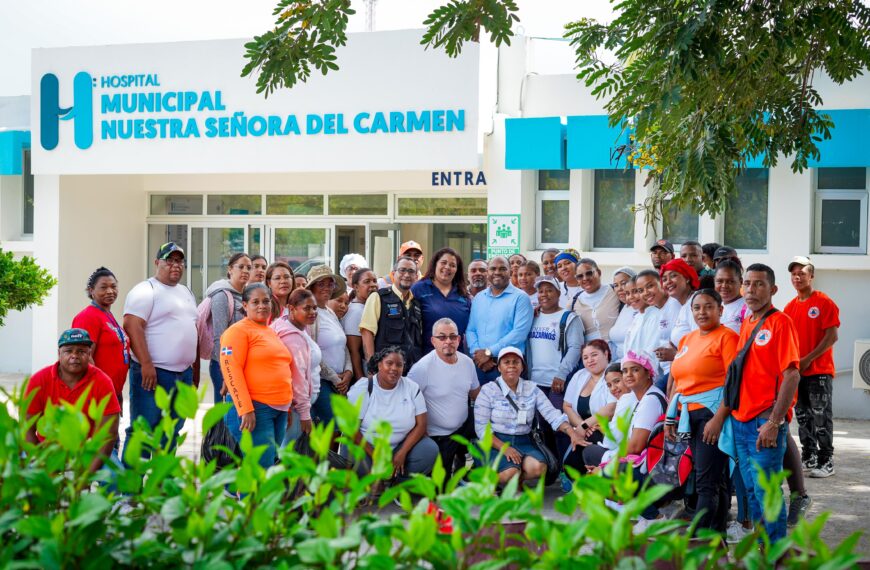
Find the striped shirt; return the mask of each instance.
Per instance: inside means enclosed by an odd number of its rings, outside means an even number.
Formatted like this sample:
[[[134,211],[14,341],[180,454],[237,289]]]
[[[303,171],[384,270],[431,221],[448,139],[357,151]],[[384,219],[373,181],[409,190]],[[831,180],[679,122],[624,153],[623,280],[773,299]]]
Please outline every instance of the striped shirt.
[[[556,431],[562,423],[569,421],[566,415],[556,410],[545,395],[533,382],[520,379],[516,391],[511,391],[500,376],[496,381],[490,382],[483,386],[474,404],[475,430],[479,439],[483,437],[487,424],[491,424],[493,432],[508,435],[524,435],[530,433],[536,409]],[[515,409],[508,400],[509,395],[520,410]]]

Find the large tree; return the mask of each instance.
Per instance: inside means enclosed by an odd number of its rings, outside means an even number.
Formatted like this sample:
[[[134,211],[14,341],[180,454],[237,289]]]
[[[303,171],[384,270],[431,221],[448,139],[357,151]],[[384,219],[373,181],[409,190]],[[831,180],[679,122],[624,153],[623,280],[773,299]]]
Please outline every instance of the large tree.
[[[565,24],[565,34],[575,51],[579,79],[603,99],[612,125],[627,125],[633,130],[632,143],[619,149],[626,162],[646,167],[653,190],[646,204],[648,215],[658,216],[663,202],[670,199],[671,206],[714,215],[723,212],[735,192],[735,176],[752,158],[760,158],[768,168],[784,156],[790,158],[792,170],[801,171],[819,155],[818,142],[831,137],[832,118],[816,109],[823,103],[813,81],[823,73],[839,84],[849,81],[870,67],[870,9],[858,0],[613,0],[615,19],[606,25],[587,18]],[[345,44],[348,17],[354,13],[350,0],[280,0],[275,10],[276,27],[247,44],[245,75],[257,74],[258,90],[266,94],[308,79],[313,68],[325,74],[338,68],[335,48]],[[426,17],[423,46],[444,49],[452,58],[459,54],[465,41],[479,41],[482,33],[497,45],[510,42],[519,9],[513,0],[450,0]]]

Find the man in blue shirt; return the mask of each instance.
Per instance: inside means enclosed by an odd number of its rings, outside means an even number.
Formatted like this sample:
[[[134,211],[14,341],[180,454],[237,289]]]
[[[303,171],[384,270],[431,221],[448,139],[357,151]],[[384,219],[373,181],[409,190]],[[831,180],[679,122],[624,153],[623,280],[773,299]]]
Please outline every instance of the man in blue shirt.
[[[498,256],[491,259],[488,264],[489,287],[474,297],[469,323],[466,332],[468,347],[476,366],[479,381],[482,385],[497,378],[499,374],[494,357],[505,347],[512,346],[523,350],[533,321],[533,310],[529,296],[510,283],[510,270],[508,260],[504,257]]]

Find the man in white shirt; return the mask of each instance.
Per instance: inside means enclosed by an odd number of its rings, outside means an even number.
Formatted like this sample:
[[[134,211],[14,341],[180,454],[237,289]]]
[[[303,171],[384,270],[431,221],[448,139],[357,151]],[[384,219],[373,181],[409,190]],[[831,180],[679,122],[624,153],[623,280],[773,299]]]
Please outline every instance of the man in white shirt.
[[[137,284],[128,294],[124,309],[123,326],[129,338],[133,356],[129,372],[131,421],[127,431],[123,457],[126,462],[126,449],[130,441],[136,419],[142,415],[153,429],[160,422],[162,413],[155,402],[155,388],[159,385],[170,394],[170,413],[172,418],[178,420],[174,408],[175,388],[178,383],[192,384],[193,378],[192,366],[197,356],[197,304],[190,290],[180,282],[184,271],[185,255],[183,249],[172,241],[160,247],[155,258],[155,276]],[[182,420],[176,421],[173,444],[183,424]],[[143,449],[143,457],[150,457],[150,450]]]
[[[415,364],[408,373],[408,378],[417,383],[422,391],[428,410],[427,429],[429,437],[437,443],[448,479],[452,474],[455,459],[464,460],[466,451],[465,446],[452,439],[452,435],[460,435],[468,439],[474,438],[473,425],[469,420],[469,398],[474,399],[481,390],[473,360],[458,350],[461,340],[456,323],[447,317],[435,322],[431,339],[434,349]]]

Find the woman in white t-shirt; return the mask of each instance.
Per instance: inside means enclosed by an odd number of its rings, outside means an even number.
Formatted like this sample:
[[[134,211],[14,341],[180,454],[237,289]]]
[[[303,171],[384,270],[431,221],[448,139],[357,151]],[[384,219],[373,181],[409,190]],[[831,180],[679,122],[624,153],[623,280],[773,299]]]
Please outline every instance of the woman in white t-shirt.
[[[625,353],[624,346],[631,325],[638,311],[630,305],[628,298],[632,285],[632,278],[636,277],[636,273],[631,267],[621,267],[614,272],[613,279],[613,287],[622,306],[616,321],[610,330],[609,338],[613,353],[614,360],[620,360]]]
[[[681,307],[680,302],[666,293],[662,287],[659,272],[649,269],[640,272],[636,279],[636,284],[649,307],[644,317],[649,317],[650,309],[658,309],[658,336],[653,347],[648,345],[637,347],[642,351],[655,357],[654,364],[659,373],[655,380],[661,391],[665,389],[671,362],[662,360],[666,350],[671,347],[670,340],[671,332],[678,317]]]
[[[632,411],[627,435],[628,439],[626,452],[628,456],[641,454],[646,449],[651,432],[657,422],[666,410],[667,400],[663,392],[652,384],[656,369],[649,354],[639,354],[629,351],[622,362],[623,375],[622,380],[624,386],[630,390],[637,402]],[[612,459],[616,453],[618,445],[612,448],[605,447],[606,444],[593,444],[584,449],[583,458],[588,468],[593,468]]]
[[[358,379],[365,376],[365,367],[360,325],[364,307],[369,295],[377,291],[377,278],[374,272],[368,268],[362,268],[353,273],[351,280],[350,302],[347,312],[342,321],[343,327],[346,337],[346,343],[352,363],[353,377]]]
[[[741,294],[742,272],[739,264],[729,259],[725,259],[718,263],[715,275],[715,290],[722,298],[724,306],[721,323],[735,332],[739,334],[744,319],[748,310]]]
[[[583,346],[582,353],[584,368],[576,373],[566,388],[563,409],[573,427],[584,434],[592,432],[586,440],[595,443],[600,442],[603,438],[603,433],[594,429],[598,424],[598,415],[609,418],[613,416],[617,399],[610,392],[604,379],[605,372],[610,362],[611,352],[608,344],[601,339],[594,339]],[[559,450],[563,455],[565,464],[583,472],[585,465],[582,460],[582,449],[578,448],[565,455],[569,448],[566,442],[559,438]]]
[[[575,296],[579,295],[582,290],[576,276],[576,269],[579,258],[579,252],[571,248],[568,248],[559,253],[555,258],[554,261],[558,278],[561,282],[560,286],[561,290],[560,305],[564,308],[569,308]]]
[[[645,299],[644,291],[636,276],[630,280],[629,285],[630,289],[628,297],[629,305],[636,310],[637,314],[633,320],[627,334],[623,349],[625,355],[630,351],[637,353],[645,352],[651,354],[660,343],[660,316],[661,312],[657,307],[648,305]]]
[[[334,394],[346,394],[353,375],[351,360],[347,348],[344,330],[338,318],[327,304],[330,299],[338,297],[346,293],[346,286],[342,277],[333,274],[327,265],[317,265],[308,272],[306,288],[313,293],[317,307],[317,319],[308,332],[320,348],[322,353],[321,370],[321,379],[327,380],[321,383],[320,394],[312,406],[312,415],[317,422],[327,424],[333,417],[330,397]]]
[[[414,382],[402,375],[404,367],[404,355],[399,347],[387,347],[375,354],[368,364],[368,372],[373,374],[372,378],[361,377],[348,392],[349,401],[355,403],[362,399],[360,414],[360,430],[358,434],[346,434],[355,436],[355,442],[363,444],[367,456],[357,470],[362,474],[369,472],[374,451],[375,428],[381,422],[387,422],[391,428],[389,443],[393,450],[393,477],[406,478],[413,473],[429,474],[439,452],[437,444],[427,436],[427,406],[420,387]],[[351,457],[347,450],[343,449],[345,456]]]
[[[609,342],[609,333],[618,316],[620,308],[620,302],[616,292],[610,284],[602,284],[601,279],[602,272],[595,261],[590,258],[583,258],[578,261],[576,272],[576,277],[582,289],[575,302],[572,302],[570,309],[580,316],[584,325],[584,332],[586,340],[602,339]]]
[[[543,390],[555,407],[560,408],[567,378],[578,365],[583,341],[582,324],[576,315],[559,306],[560,294],[559,284],[553,277],[545,276],[537,279],[535,285],[538,292],[539,311],[533,322],[529,333],[526,364],[532,381]],[[564,340],[561,331],[563,318],[565,323]]]

